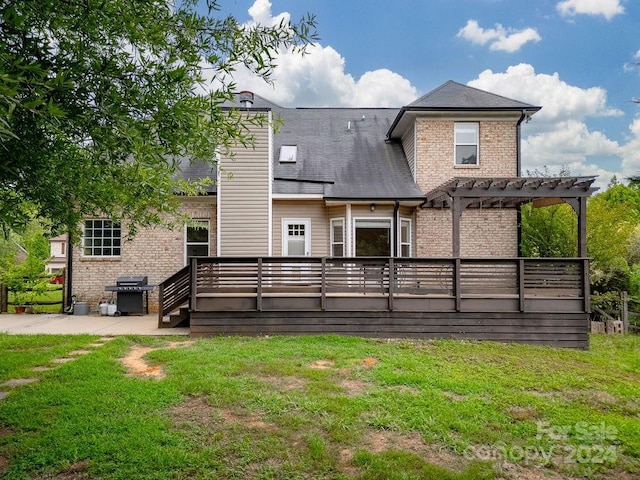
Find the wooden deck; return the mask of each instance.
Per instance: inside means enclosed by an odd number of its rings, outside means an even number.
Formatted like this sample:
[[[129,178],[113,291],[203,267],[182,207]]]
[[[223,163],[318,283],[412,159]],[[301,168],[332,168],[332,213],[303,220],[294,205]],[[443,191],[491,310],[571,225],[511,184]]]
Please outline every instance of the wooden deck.
[[[176,277],[177,289],[167,284],[161,299],[166,305],[180,303],[170,299],[173,290],[185,292],[185,277],[189,278],[190,323],[192,335],[244,334],[313,334],[328,333],[382,337],[457,338],[545,344],[577,348],[588,348],[588,321],[589,303],[588,260],[583,258],[561,259],[503,258],[499,259],[347,258],[288,257],[239,258],[216,257],[192,259],[192,264]]]

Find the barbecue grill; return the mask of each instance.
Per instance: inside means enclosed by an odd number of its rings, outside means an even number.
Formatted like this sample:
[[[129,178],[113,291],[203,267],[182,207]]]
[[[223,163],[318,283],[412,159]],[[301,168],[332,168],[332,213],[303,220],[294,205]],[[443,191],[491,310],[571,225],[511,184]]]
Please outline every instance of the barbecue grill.
[[[117,310],[116,314],[121,314],[125,315],[132,314],[137,314],[141,315],[145,313],[149,314],[149,308],[148,293],[155,287],[152,285],[148,285],[148,276],[124,276],[117,278],[116,285],[105,286],[105,291],[117,292]]]

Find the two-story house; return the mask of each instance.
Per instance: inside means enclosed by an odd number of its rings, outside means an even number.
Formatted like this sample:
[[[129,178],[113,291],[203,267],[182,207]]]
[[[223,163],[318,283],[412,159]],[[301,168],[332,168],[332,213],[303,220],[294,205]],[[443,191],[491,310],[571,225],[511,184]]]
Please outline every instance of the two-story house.
[[[188,302],[188,312],[170,325],[190,317],[193,334],[330,332],[388,336],[450,336],[548,343],[584,347],[587,341],[588,289],[584,223],[586,204],[594,177],[530,178],[520,177],[520,126],[541,108],[450,81],[403,108],[282,108],[248,92],[238,94],[238,103],[227,107],[268,117],[264,127],[253,127],[254,146],[237,149],[231,158],[219,158],[219,169],[185,163],[182,174],[190,178],[217,174],[218,182],[206,195],[184,199],[184,211],[195,221],[180,232],[158,228],[142,231],[132,242],[124,242],[126,226],[104,218],[86,219],[82,246],[74,249],[72,294],[94,305],[108,296],[103,288],[122,275],[144,275],[161,288],[151,294],[151,305],[162,317],[181,303]],[[571,204],[579,217],[580,258],[563,262],[519,258],[519,206],[529,200],[547,205],[563,201]],[[168,303],[179,276],[183,294]],[[274,131],[276,118],[284,122]]]

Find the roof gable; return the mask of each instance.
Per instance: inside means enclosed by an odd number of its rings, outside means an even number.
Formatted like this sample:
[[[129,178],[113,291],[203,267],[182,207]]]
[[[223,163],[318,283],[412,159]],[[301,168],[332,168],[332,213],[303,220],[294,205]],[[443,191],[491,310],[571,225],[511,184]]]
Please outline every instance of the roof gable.
[[[431,109],[463,110],[490,109],[537,109],[541,108],[532,105],[468,86],[450,80],[408,105],[408,107],[414,109],[418,108]]]
[[[528,117],[542,108],[540,107],[475,88],[450,80],[401,109],[387,133],[387,138],[399,138],[410,124],[413,116],[432,113],[441,115],[446,112],[457,113],[466,112],[473,113],[496,114],[505,112],[511,115],[525,113]]]

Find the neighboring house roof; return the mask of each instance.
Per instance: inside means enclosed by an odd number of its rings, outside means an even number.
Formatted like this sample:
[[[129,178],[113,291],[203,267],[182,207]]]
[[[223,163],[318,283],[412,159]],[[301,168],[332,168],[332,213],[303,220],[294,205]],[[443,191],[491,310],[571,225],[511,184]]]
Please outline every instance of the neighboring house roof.
[[[529,117],[542,108],[540,107],[481,90],[450,80],[401,109],[387,133],[388,138],[397,138],[401,136],[408,122],[407,114],[425,112],[508,112],[517,112]]]

